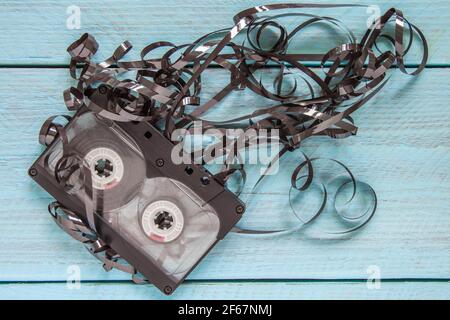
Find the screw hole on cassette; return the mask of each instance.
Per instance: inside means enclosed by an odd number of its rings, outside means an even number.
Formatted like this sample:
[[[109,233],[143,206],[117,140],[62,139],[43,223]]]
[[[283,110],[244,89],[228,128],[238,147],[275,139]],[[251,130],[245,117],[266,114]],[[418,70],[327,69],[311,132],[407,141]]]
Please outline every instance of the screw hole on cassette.
[[[192,175],[194,171],[192,167],[187,166],[185,169],[186,174],[188,175]]]
[[[207,185],[209,185],[210,181],[209,177],[205,176],[204,176],[200,179],[202,184],[206,186]]]
[[[164,166],[164,162],[165,163],[163,159],[158,159],[156,160],[156,164],[159,168],[160,167]]]
[[[149,131],[147,131],[147,133],[146,131],[144,135],[146,139],[150,139],[152,137],[152,133]]]
[[[164,292],[169,295],[170,294],[171,294],[173,290],[171,286],[167,286],[164,288]]]
[[[37,170],[34,168],[30,168],[28,172],[31,177],[35,177],[37,174]]]
[[[101,85],[100,87],[99,85],[98,91],[99,89],[99,93],[104,94],[106,94],[108,90],[108,89],[105,85]]]

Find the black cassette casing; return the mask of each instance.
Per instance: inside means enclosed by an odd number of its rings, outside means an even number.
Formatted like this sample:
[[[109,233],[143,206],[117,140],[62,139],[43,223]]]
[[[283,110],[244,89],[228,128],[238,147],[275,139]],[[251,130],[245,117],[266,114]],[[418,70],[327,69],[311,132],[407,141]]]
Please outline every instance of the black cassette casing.
[[[165,272],[155,259],[150,259],[141,248],[128,239],[113,225],[104,218],[101,212],[95,211],[94,216],[98,236],[124,259],[133,266],[165,294],[171,294],[217,242],[225,236],[240,219],[245,208],[243,204],[235,194],[228,190],[207,171],[203,166],[195,164],[175,164],[171,159],[171,155],[174,144],[168,139],[156,128],[148,122],[111,122],[112,125],[120,130],[138,146],[142,153],[145,161],[147,178],[165,177],[180,182],[193,191],[202,202],[213,208],[219,220],[220,224],[215,241],[201,254],[199,259],[189,269],[182,278],[176,279]],[[87,222],[84,203],[80,198],[66,192],[62,189],[49,169],[45,167],[43,159],[47,150],[57,143],[61,143],[57,137],[30,168],[32,178],[60,203],[74,212],[83,220]],[[73,117],[66,127],[70,127],[82,114],[92,112],[83,107]],[[111,140],[116,138],[111,132]]]

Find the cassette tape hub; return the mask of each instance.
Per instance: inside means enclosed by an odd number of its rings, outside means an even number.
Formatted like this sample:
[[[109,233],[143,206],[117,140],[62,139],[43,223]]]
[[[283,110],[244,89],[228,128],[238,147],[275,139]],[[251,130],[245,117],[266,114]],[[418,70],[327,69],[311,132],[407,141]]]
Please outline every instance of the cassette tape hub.
[[[99,238],[163,292],[170,295],[217,242],[224,237],[241,218],[244,205],[233,193],[229,191],[204,168],[195,164],[174,164],[171,160],[172,142],[162,135],[160,131],[148,122],[115,122],[101,117],[83,107],[75,115],[66,126],[69,149],[87,161],[92,177],[92,186],[84,186],[75,192],[69,193],[63,190],[54,175],[55,164],[62,155],[63,144],[57,137],[30,168],[33,179],[65,207],[76,213],[86,223],[88,219],[85,207],[85,189],[91,187],[96,192],[94,218],[96,231]]]

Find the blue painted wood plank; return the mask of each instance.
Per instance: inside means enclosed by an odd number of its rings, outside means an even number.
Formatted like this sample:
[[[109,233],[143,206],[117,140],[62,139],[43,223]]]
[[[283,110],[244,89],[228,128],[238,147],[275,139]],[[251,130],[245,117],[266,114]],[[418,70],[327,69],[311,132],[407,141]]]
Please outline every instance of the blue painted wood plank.
[[[250,282],[187,282],[183,285],[171,296],[165,296],[152,286],[148,285],[135,285],[127,283],[81,283],[80,289],[69,289],[66,283],[34,283],[0,284],[0,299],[98,299],[127,300],[131,299],[148,300],[160,300],[197,299],[201,300],[218,299],[277,299],[312,299],[360,300],[367,299],[427,299],[448,300],[450,296],[450,282],[389,282],[381,281],[379,290],[367,286],[366,282],[306,282],[264,282],[260,283]]]
[[[68,57],[64,49],[84,32],[90,32],[96,36],[99,41],[101,51],[98,55],[105,58],[112,53],[116,46],[125,40],[131,41],[136,47],[136,52],[130,56],[137,59],[140,49],[150,42],[164,40],[180,44],[193,41],[202,35],[221,28],[231,27],[234,14],[248,7],[265,4],[265,1],[257,0],[240,1],[234,0],[224,2],[215,0],[133,1],[122,2],[110,0],[93,2],[86,0],[73,1],[69,0],[60,1],[50,0],[43,1],[33,0],[21,1],[5,0],[0,3],[0,24],[1,28],[0,41],[3,45],[0,54],[0,65],[49,65],[68,64]],[[450,3],[445,0],[438,0],[431,3],[418,0],[389,1],[385,0],[370,0],[368,4],[380,7],[381,13],[393,6],[403,10],[407,18],[423,30],[430,44],[430,65],[448,65],[450,61],[449,46],[450,40],[449,21]],[[337,36],[326,28],[316,26],[302,33],[301,37],[294,41],[295,51],[305,53],[326,51],[334,46]],[[343,21],[360,37],[367,27],[367,20],[373,12],[362,8],[350,9],[346,8],[326,10],[305,10],[309,13],[330,15]],[[70,15],[66,12],[74,5],[79,6],[81,14],[81,29],[67,29],[67,21]],[[406,62],[413,64],[419,62],[419,55],[411,55]],[[314,3],[338,3],[330,0],[321,0]],[[286,2],[285,0],[273,0],[267,2],[272,3]],[[339,1],[344,4],[349,1]]]
[[[450,69],[428,69],[418,77],[410,77],[398,72],[391,73],[392,78],[380,94],[355,114],[356,121],[361,124],[357,137],[335,141],[325,140],[336,146],[346,146],[358,144],[412,146],[428,148],[449,147],[449,115],[446,110],[450,96],[448,81]],[[62,91],[76,83],[70,78],[67,69],[0,69],[0,95],[6,98],[1,102],[0,115],[0,129],[3,133],[0,137],[1,152],[0,157],[11,156],[36,156],[43,150],[37,143],[37,134],[43,121],[51,115],[67,113],[62,96]],[[269,106],[271,102],[247,91],[235,92],[205,116],[209,120],[221,120],[245,114],[262,106]],[[229,73],[221,70],[207,70],[203,76],[202,102],[205,102],[229,82]],[[11,138],[19,134],[23,137],[19,148],[16,140]],[[308,144],[317,145],[316,138]],[[346,151],[344,147],[334,149],[338,151]]]
[[[363,230],[349,239],[339,241],[313,240],[298,234],[260,240],[232,234],[216,247],[192,274],[189,279],[362,279],[367,278],[367,268],[373,265],[379,266],[382,279],[395,278],[450,278],[450,240],[448,231],[450,227],[450,210],[448,206],[450,191],[450,114],[446,111],[449,95],[447,82],[449,69],[430,69],[418,78],[412,79],[396,73],[383,92],[357,114],[356,121],[361,126],[358,136],[339,141],[317,138],[306,141],[302,149],[310,155],[338,158],[350,166],[358,178],[371,184],[377,191],[379,199],[379,209],[373,221]],[[0,73],[0,175],[2,182],[0,186],[0,240],[2,246],[0,258],[0,281],[43,281],[66,280],[68,266],[77,265],[81,268],[82,280],[109,280],[128,279],[128,275],[117,272],[105,273],[98,262],[79,245],[55,226],[46,213],[46,205],[51,199],[27,177],[26,170],[41,150],[36,141],[40,123],[50,115],[64,111],[61,93],[70,83],[65,69],[2,69]],[[257,205],[247,211],[244,222],[254,227],[264,227],[269,222],[280,227],[293,219],[288,213],[286,191],[289,176],[298,159],[293,156],[287,159],[282,171],[270,188],[257,191]],[[265,102],[250,95],[237,93],[225,101],[225,105],[210,116],[220,118],[227,114],[249,112],[246,108]],[[212,69],[205,76],[205,95],[211,94],[228,80],[228,74]],[[23,84],[27,84],[27,90],[16,90]]]

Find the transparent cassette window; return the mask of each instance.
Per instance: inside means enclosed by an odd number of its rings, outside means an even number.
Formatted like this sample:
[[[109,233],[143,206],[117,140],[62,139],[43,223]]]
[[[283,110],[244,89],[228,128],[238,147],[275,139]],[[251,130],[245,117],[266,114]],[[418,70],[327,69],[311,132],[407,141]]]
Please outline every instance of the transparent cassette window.
[[[164,177],[147,177],[145,159],[137,144],[120,128],[111,121],[103,119],[88,111],[69,124],[66,128],[69,141],[68,146],[70,151],[85,161],[91,172],[93,201],[98,212],[129,242],[168,275],[177,280],[184,278],[186,274],[209,249],[216,241],[220,226],[220,222],[214,209],[202,200],[186,185],[178,181]],[[47,151],[42,158],[42,164],[52,176],[56,166],[63,154],[62,143],[58,140]],[[72,194],[81,201],[86,201],[86,188],[82,185]],[[70,183],[76,186],[78,174],[72,174]]]

